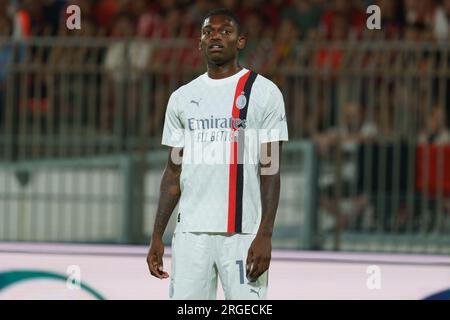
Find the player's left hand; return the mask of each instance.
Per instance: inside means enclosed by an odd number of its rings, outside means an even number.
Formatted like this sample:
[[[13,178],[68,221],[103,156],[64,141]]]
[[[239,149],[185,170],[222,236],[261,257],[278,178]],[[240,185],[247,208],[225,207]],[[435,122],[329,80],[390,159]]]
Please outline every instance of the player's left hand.
[[[271,252],[272,248],[271,241],[271,237],[257,234],[250,247],[248,251],[247,259],[246,264],[246,274],[248,280],[253,282],[257,280],[269,267],[271,258]]]

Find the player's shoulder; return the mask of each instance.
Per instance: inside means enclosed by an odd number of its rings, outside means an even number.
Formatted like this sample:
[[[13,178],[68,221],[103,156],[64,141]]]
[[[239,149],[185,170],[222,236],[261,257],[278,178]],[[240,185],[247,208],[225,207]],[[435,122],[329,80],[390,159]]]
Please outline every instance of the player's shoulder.
[[[256,93],[257,97],[258,95],[263,101],[267,101],[269,100],[271,96],[282,97],[282,94],[280,89],[273,81],[266,77],[260,74],[256,77],[252,90]]]
[[[257,103],[264,106],[270,101],[274,99],[277,100],[282,100],[283,98],[280,88],[270,79],[260,74],[258,74],[253,85],[252,90],[252,95],[256,100]]]
[[[271,91],[275,90],[279,90],[278,86],[271,80],[263,75],[262,74],[258,74],[255,80],[254,86],[256,86],[261,89],[265,90],[269,90]]]
[[[170,96],[169,100],[174,107],[181,111],[182,110],[182,106],[186,104],[192,96],[196,96],[200,94],[203,90],[200,81],[202,76],[198,76],[198,77],[187,83],[182,85],[173,91]]]
[[[182,97],[188,95],[194,91],[202,89],[200,88],[203,84],[201,80],[202,74],[194,79],[187,83],[182,85],[172,93],[174,96],[178,97]]]

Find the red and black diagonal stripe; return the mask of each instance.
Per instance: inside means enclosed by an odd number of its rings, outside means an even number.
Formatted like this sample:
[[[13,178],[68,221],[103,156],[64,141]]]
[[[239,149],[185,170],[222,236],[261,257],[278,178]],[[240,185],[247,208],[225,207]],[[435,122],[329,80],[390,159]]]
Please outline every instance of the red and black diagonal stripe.
[[[238,133],[237,139],[234,139],[231,143],[230,175],[229,180],[228,222],[227,232],[231,233],[242,233],[243,195],[244,177],[244,168],[243,164],[244,160],[245,140],[245,130],[237,128],[236,126],[232,125],[232,136],[235,137],[236,130]],[[236,89],[232,109],[232,123],[235,123],[234,119],[240,119],[242,123],[246,121],[250,98],[251,89],[258,74],[252,71],[247,71],[239,80]],[[246,102],[245,107],[239,109],[236,105],[237,98],[242,94],[246,97]]]

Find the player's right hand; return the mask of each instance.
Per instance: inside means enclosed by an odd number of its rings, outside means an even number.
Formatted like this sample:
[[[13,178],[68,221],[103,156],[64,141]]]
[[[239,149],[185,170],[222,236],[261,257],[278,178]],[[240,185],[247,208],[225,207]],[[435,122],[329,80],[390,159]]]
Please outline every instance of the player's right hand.
[[[150,273],[154,276],[160,279],[164,279],[169,277],[168,273],[163,271],[163,262],[164,246],[161,239],[153,239],[147,256],[147,262]]]

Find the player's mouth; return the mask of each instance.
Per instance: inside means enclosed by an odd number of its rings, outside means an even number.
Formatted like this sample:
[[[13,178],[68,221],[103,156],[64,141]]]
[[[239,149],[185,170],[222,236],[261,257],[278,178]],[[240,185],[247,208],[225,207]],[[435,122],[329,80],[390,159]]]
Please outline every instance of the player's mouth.
[[[223,50],[224,46],[220,44],[212,44],[208,46],[208,50],[211,52],[221,52]]]

